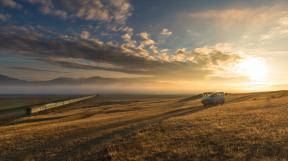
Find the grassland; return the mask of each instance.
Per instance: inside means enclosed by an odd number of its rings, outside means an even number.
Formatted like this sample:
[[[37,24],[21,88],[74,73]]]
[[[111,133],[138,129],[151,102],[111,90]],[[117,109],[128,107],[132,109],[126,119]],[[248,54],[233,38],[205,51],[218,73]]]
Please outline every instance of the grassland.
[[[288,91],[280,91],[276,92],[251,93],[243,94],[227,94],[225,105],[208,107],[203,107],[197,97],[174,97],[160,96],[132,97],[103,96],[83,102],[41,113],[34,116],[22,118],[0,125],[0,160],[35,160],[39,161],[46,160],[88,160],[111,160],[115,161],[150,160],[162,161],[167,160],[175,161],[190,160],[267,160],[288,160]]]

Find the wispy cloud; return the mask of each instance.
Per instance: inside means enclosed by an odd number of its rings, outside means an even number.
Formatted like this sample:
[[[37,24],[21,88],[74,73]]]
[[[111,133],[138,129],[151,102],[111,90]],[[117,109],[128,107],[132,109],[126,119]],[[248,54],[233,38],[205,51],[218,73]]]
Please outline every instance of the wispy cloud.
[[[86,40],[89,39],[90,35],[91,34],[87,31],[82,31],[80,35],[81,38]]]
[[[28,0],[29,3],[34,4],[40,5],[39,11],[43,14],[46,15],[50,15],[59,17],[64,18],[66,18],[68,14],[66,11],[58,9],[55,9],[54,4],[53,6],[53,1],[51,0]]]
[[[25,67],[15,66],[13,67],[8,67],[9,69],[13,69],[23,71],[23,70],[27,71],[38,72],[44,72],[59,73],[66,73],[68,72],[60,71],[45,69],[41,69],[35,68]]]
[[[197,12],[185,13],[184,15],[188,18],[192,18],[201,21],[208,21],[213,24],[217,24],[221,26],[226,28],[230,28],[231,26],[238,27],[243,27],[243,26],[253,29],[263,26],[270,25],[266,23],[268,20],[272,20],[282,14],[283,9],[285,8],[280,8],[277,6],[273,7],[269,7],[249,8],[232,8],[213,10],[206,10]]]
[[[2,6],[6,7],[19,9],[23,7],[20,5],[20,4],[13,0],[1,0],[0,3]]]
[[[270,28],[268,32],[261,35],[260,36],[260,40],[270,40],[276,38],[283,38],[288,37],[288,12],[284,12],[282,16],[278,18],[278,21],[277,19],[275,25],[274,25]]]
[[[1,14],[0,12],[0,21],[5,21],[11,18],[12,17],[8,14]]]
[[[172,32],[165,28],[163,28],[160,33],[160,35],[164,36],[168,36],[172,35]]]

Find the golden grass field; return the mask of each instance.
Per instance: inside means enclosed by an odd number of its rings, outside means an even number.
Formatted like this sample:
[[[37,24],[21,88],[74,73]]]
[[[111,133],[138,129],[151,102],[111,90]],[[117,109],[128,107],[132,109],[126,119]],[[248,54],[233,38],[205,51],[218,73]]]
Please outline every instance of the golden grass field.
[[[8,160],[63,161],[93,161],[142,161],[146,160],[157,161],[180,161],[199,160],[203,161],[216,160],[222,161],[227,160],[262,160],[267,161],[288,160],[288,91],[269,92],[240,94],[226,94],[226,104],[217,106],[203,107],[197,97],[163,96],[127,97],[113,96],[102,96],[54,110],[43,112],[33,116],[21,118],[0,125],[0,161]]]

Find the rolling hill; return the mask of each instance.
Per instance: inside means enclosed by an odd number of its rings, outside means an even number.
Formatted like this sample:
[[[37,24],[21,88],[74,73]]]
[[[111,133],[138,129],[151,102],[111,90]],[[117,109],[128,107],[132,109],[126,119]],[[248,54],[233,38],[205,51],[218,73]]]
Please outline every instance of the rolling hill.
[[[154,160],[158,161],[169,160],[173,161],[192,160],[274,160],[288,160],[288,152],[287,136],[288,128],[288,91],[278,91],[274,92],[268,92],[237,94],[226,94],[226,103],[220,106],[202,107],[199,97],[161,97],[149,96],[132,98],[132,96],[112,97],[108,95],[95,99],[53,110],[29,117],[22,118],[0,125],[0,160],[63,160],[83,161],[96,160],[111,160],[116,161],[139,160]]]

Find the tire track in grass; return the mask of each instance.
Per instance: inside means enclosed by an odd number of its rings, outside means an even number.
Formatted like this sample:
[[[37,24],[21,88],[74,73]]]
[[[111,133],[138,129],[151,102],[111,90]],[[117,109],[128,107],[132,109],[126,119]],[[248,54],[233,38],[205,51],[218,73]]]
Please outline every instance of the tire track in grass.
[[[163,113],[163,114],[146,118],[128,126],[121,129],[116,130],[99,137],[96,137],[85,142],[79,145],[64,153],[58,155],[54,160],[62,161],[63,160],[74,160],[81,159],[81,155],[86,155],[82,154],[92,149],[92,147],[97,145],[102,144],[114,138],[115,137],[124,137],[132,133],[133,132],[138,130],[144,127],[149,124],[151,124],[157,122],[161,122],[167,119],[174,117],[186,115],[201,111],[206,109],[208,109],[201,106],[197,106],[197,107],[188,108],[184,109],[179,109]],[[80,158],[74,158],[74,156],[76,157],[80,157]]]

